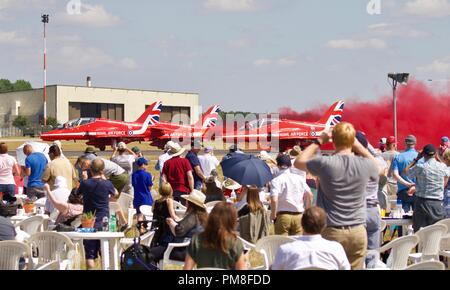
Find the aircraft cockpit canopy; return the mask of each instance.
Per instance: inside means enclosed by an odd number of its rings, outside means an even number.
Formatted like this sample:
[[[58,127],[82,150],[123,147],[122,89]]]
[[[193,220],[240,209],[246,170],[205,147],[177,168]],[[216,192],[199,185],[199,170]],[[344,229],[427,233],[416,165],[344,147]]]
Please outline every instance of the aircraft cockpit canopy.
[[[60,129],[62,129],[75,128],[80,126],[89,124],[95,122],[96,118],[79,118],[70,121],[58,127]]]

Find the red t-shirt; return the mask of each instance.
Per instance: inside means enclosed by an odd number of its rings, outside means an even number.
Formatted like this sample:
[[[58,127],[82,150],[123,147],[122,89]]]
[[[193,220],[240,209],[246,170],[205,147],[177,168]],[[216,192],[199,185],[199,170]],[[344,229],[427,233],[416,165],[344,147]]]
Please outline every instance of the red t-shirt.
[[[178,156],[172,158],[168,160],[164,163],[163,172],[167,179],[167,182],[171,185],[174,192],[176,191],[186,193],[190,193],[190,190],[187,173],[193,170],[188,160],[184,158]]]

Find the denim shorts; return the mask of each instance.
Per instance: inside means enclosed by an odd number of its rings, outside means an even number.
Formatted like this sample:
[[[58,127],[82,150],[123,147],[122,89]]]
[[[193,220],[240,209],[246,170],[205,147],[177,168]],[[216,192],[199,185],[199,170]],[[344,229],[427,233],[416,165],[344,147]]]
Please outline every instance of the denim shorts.
[[[100,240],[84,240],[83,243],[85,251],[85,258],[94,260],[99,256],[100,250]]]

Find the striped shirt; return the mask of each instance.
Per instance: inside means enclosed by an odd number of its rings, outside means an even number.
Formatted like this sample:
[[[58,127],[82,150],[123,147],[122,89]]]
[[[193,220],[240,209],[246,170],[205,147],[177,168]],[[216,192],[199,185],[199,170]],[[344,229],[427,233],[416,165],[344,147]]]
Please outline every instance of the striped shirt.
[[[442,163],[438,162],[435,158],[431,158],[423,163],[417,164],[409,170],[409,176],[416,179],[416,191],[415,195],[422,198],[430,199],[443,200],[444,188],[444,182],[446,177],[450,177],[450,171],[447,166]]]

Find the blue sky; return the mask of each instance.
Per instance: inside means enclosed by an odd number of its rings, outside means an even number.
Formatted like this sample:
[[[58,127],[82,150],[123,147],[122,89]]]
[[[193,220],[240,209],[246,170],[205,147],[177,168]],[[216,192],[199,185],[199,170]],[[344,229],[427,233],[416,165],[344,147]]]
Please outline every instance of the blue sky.
[[[42,27],[39,15],[44,12],[51,14],[48,44],[48,84],[84,84],[86,75],[92,76],[94,85],[169,91],[196,92],[200,94],[202,105],[220,104],[225,110],[239,110],[259,112],[272,112],[287,106],[298,111],[339,99],[375,100],[380,95],[390,94],[385,75],[391,71],[408,71],[418,80],[450,78],[450,0],[377,0],[381,5],[381,14],[369,15],[366,8],[370,0],[169,0],[81,0],[81,14],[68,14],[67,9],[68,0],[0,0],[0,51],[1,55],[0,76],[11,79],[28,79],[36,87],[42,87]]]

